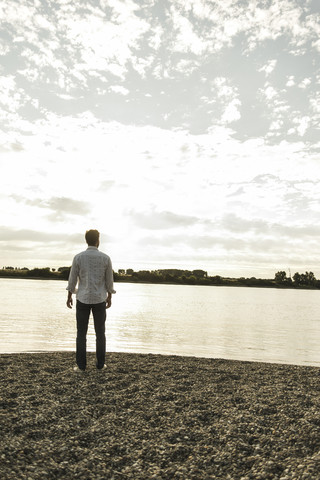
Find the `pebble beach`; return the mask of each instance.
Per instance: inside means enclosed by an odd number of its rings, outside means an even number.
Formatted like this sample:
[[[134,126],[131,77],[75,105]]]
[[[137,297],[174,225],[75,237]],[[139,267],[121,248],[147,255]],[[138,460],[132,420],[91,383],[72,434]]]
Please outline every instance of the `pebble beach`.
[[[106,370],[96,371],[94,353],[88,353],[88,367],[85,373],[73,373],[75,355],[71,352],[0,354],[1,407],[0,476],[2,480],[12,479],[41,480],[48,479],[115,480],[122,479],[149,480],[186,479],[207,480],[211,479],[238,480],[259,479],[263,480],[316,479],[320,477],[320,369],[316,367],[163,355],[120,353],[107,353]]]

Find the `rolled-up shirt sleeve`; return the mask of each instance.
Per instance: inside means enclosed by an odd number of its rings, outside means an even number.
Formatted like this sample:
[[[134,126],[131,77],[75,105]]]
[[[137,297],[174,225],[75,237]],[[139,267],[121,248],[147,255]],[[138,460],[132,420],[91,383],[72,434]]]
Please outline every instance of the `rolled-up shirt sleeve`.
[[[73,258],[72,266],[70,272],[68,281],[68,285],[66,289],[67,290],[73,293],[77,292],[76,291],[76,287],[78,279],[79,270],[77,261],[75,256],[74,260]]]
[[[106,289],[108,293],[113,294],[117,293],[116,292],[114,289],[113,278],[113,272],[112,263],[110,258],[108,258],[108,261],[105,274]]]

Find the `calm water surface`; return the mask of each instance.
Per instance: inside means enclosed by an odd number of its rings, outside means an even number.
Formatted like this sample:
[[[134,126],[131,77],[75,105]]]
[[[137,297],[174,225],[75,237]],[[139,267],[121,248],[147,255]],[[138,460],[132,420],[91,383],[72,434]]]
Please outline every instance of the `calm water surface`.
[[[252,288],[129,284],[117,283],[112,308],[107,311],[107,351],[114,351],[190,355],[208,357],[320,366],[320,315],[319,311],[320,291],[263,289]],[[1,338],[0,353],[60,350],[75,350],[75,308],[69,310],[66,306],[66,282],[45,280],[0,279],[0,318]],[[91,320],[88,335],[88,351],[95,351],[95,337]]]

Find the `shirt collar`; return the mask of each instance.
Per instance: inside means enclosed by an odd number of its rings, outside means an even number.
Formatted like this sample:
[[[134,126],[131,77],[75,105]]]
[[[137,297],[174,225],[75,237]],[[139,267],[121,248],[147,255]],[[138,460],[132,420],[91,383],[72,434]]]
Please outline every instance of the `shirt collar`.
[[[87,250],[92,249],[98,250],[98,248],[94,246],[89,246],[88,245]]]

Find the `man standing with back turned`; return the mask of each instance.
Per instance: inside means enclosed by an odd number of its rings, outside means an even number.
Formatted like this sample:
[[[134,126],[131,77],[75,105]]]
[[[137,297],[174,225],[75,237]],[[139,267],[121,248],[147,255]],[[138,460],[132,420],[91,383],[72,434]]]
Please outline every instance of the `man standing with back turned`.
[[[76,306],[77,335],[76,344],[76,360],[77,366],[73,367],[75,371],[85,371],[86,367],[86,340],[90,313],[92,310],[96,337],[96,367],[100,370],[105,368],[106,342],[105,331],[106,309],[111,307],[112,294],[115,293],[113,286],[113,273],[111,260],[109,256],[99,251],[100,233],[96,230],[88,230],[85,235],[88,248],[74,257],[69,277],[67,289],[68,290],[67,307],[71,309],[73,304],[72,295],[75,292],[77,301]],[[76,293],[76,287],[78,282],[78,288]]]

